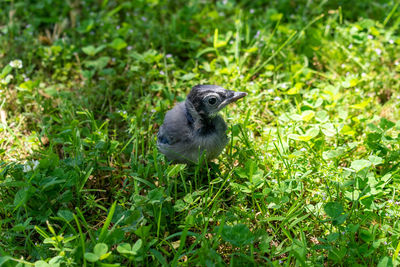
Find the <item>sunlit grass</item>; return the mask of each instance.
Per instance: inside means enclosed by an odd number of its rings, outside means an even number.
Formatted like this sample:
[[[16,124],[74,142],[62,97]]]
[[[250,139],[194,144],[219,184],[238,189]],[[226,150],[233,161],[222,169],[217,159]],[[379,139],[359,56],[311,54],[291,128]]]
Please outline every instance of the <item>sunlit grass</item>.
[[[338,6],[334,2],[298,3],[295,8],[287,1],[274,1],[266,5],[255,3],[224,1],[213,4],[192,2],[144,1],[134,3],[109,1],[95,2],[86,1],[69,6],[57,1],[27,5],[18,1],[2,7],[0,44],[0,266],[14,266],[20,263],[42,266],[96,265],[121,266],[163,265],[238,266],[261,265],[337,265],[390,266],[398,264],[399,242],[400,121],[400,83],[399,21],[398,5],[393,1],[378,3],[368,1]],[[178,101],[183,101],[192,86],[200,83],[217,84],[226,88],[248,92],[248,97],[221,112],[229,126],[228,134],[230,141],[223,154],[216,161],[195,166],[169,165],[156,148],[156,134],[166,112]]]

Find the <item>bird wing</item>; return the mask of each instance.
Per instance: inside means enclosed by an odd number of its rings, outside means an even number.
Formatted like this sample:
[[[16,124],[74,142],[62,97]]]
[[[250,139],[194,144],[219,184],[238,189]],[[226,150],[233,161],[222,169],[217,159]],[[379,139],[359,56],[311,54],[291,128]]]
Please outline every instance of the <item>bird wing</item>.
[[[180,103],[174,107],[174,108],[167,112],[162,126],[161,126],[157,136],[159,143],[164,144],[173,145],[180,142],[186,142],[190,140],[191,133],[191,129],[188,123],[185,113],[185,108],[184,103]]]

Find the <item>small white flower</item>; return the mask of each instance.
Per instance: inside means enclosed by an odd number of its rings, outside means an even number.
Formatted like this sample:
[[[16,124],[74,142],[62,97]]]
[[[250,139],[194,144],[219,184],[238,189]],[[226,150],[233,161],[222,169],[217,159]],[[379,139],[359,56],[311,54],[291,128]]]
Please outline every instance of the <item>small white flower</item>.
[[[133,49],[133,47],[131,46],[127,46],[127,50],[129,51]]]
[[[282,99],[279,97],[275,97],[274,100],[276,101],[280,101]]]
[[[21,60],[17,59],[18,60],[14,60],[9,63],[9,65],[13,68],[21,69],[23,67],[22,62]]]
[[[341,68],[345,68],[347,66],[345,64],[341,64]]]
[[[39,165],[39,161],[38,160],[34,160],[31,162],[26,162],[23,166],[23,172],[26,172],[24,173],[35,170]]]
[[[2,84],[6,84],[10,83],[10,81],[14,78],[13,75],[9,74],[5,77],[6,78],[0,80],[1,85]]]
[[[251,85],[254,85],[254,82],[252,81],[248,83]]]
[[[367,76],[366,73],[363,72],[361,75],[362,77],[366,77]]]
[[[159,71],[160,75],[165,75],[164,71],[160,71],[160,73]]]
[[[171,58],[172,56],[172,54],[168,54],[167,53],[166,58]]]
[[[375,52],[378,54],[376,55],[381,55],[382,51],[381,49],[377,48],[376,47]]]
[[[287,89],[287,87],[288,87],[286,83],[283,83],[281,86],[282,89]]]
[[[399,65],[399,61],[397,61],[394,63],[397,67]]]
[[[394,42],[391,38],[389,41],[390,44],[394,44]]]
[[[350,50],[353,46],[353,44],[350,44],[348,47]]]
[[[23,171],[24,173],[28,172],[32,170],[31,166],[26,164],[26,165],[23,166]]]
[[[303,152],[307,151],[307,149],[305,148],[301,148],[300,151]]]
[[[368,39],[373,39],[374,37],[372,35],[368,35]]]
[[[252,14],[256,11],[254,9],[250,9],[250,14]]]
[[[32,169],[35,170],[39,165],[39,161],[38,160],[34,160],[32,161],[33,165]]]
[[[142,21],[146,22],[147,20],[148,19],[144,16],[141,17]]]
[[[271,94],[275,91],[272,89],[268,89],[267,92]]]
[[[119,30],[120,28],[120,26],[118,24],[116,27],[116,30]]]
[[[226,5],[228,2],[228,0],[224,0],[222,1],[223,5]]]
[[[361,91],[357,88],[355,90],[355,92],[359,93],[357,92]]]
[[[348,72],[347,71],[346,76],[349,76],[350,74],[350,72]]]

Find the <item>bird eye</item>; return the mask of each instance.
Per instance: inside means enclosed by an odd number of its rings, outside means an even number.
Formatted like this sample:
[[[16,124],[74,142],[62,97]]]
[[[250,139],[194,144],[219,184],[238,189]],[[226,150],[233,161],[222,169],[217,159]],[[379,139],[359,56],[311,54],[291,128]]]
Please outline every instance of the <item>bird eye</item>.
[[[212,105],[216,104],[217,100],[215,97],[212,97],[208,99],[208,103]]]

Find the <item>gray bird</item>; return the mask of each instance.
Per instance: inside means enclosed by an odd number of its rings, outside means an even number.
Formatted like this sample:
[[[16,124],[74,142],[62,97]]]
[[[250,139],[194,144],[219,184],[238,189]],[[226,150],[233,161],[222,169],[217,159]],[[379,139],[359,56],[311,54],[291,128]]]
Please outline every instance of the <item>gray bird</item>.
[[[172,109],[167,112],[164,121],[159,130],[158,135],[157,146],[160,152],[164,154],[168,160],[178,163],[198,163],[199,158],[204,152],[208,161],[216,158],[222,152],[228,141],[226,133],[227,127],[223,118],[217,113],[226,106],[247,95],[247,93],[231,91],[215,85],[197,85],[192,88],[185,101],[179,103]]]

